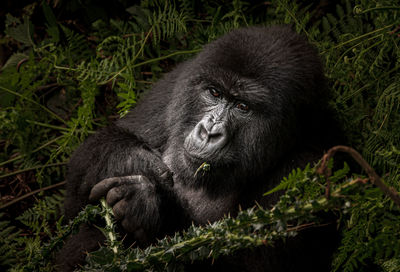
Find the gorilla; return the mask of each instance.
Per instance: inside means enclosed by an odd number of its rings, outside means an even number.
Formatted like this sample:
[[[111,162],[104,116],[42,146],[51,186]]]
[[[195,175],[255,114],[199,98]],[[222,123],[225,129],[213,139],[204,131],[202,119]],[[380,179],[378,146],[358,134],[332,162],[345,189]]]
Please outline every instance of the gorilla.
[[[328,94],[322,64],[315,49],[302,37],[286,26],[238,28],[207,45],[196,57],[181,64],[162,78],[138,103],[129,114],[91,136],[74,152],[68,167],[65,206],[65,219],[73,219],[87,203],[94,203],[103,197],[112,208],[126,241],[143,247],[159,238],[184,229],[193,223],[200,225],[220,219],[227,214],[235,215],[239,207],[245,209],[253,206],[255,201],[268,208],[277,200],[278,194],[262,198],[263,193],[277,185],[293,168],[302,166],[321,157],[324,150],[331,146],[335,139],[327,103]],[[78,233],[68,239],[57,258],[62,271],[71,271],[84,260],[84,252],[94,251],[104,238],[98,229],[89,225],[83,225]],[[292,243],[296,254],[287,253],[290,243],[281,245],[285,250],[273,248],[264,253],[250,252],[246,255],[271,256],[266,266],[261,266],[260,270],[288,271],[297,266],[296,261],[305,262],[322,258],[325,245],[311,233],[304,243],[316,250],[307,257],[298,257],[305,252],[296,242]],[[319,265],[314,271],[326,271]],[[308,270],[313,271],[312,267],[307,263]],[[247,268],[253,272],[259,268]],[[235,270],[236,263],[230,269]]]

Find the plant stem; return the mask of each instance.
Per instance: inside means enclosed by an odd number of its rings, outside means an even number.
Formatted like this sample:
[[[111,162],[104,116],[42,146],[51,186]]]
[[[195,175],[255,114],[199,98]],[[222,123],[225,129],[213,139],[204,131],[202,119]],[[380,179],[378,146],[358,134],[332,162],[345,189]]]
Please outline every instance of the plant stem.
[[[63,185],[66,184],[66,181],[64,181],[62,182],[38,189],[22,196],[12,200],[13,201],[8,202],[1,206],[0,205],[0,209],[3,209],[20,201],[28,197],[38,193],[41,192],[55,188]]]
[[[9,89],[5,88],[1,86],[0,85],[0,89],[1,89],[12,94],[28,101],[40,107],[51,115],[58,120],[65,124],[66,124],[66,121],[56,114],[44,106],[35,101],[20,94]]]
[[[65,136],[60,136],[58,137],[57,137],[40,146],[32,151],[32,152],[29,154],[34,153],[44,148],[60,139],[64,137]],[[0,166],[13,162],[26,156],[28,155],[26,154],[22,154],[6,161],[0,163]]]
[[[352,39],[346,41],[335,46],[334,46],[331,48],[320,53],[323,54],[324,54],[331,50],[341,47],[347,44],[357,40],[368,36],[373,34],[377,32],[379,32],[388,28],[393,27],[394,24],[390,24],[390,25],[385,26],[381,28],[375,30],[359,36]]]
[[[44,127],[55,129],[57,130],[70,131],[70,129],[68,128],[63,127],[59,126],[52,125],[36,121],[30,120],[27,119],[26,122]]]
[[[116,245],[116,241],[117,239],[113,231],[113,222],[111,217],[112,215],[112,211],[111,207],[107,204],[104,198],[103,197],[100,201],[102,206],[103,207],[105,211],[105,215],[104,217],[106,222],[107,230],[107,235],[109,239],[111,247],[112,246],[113,253],[116,254],[118,253],[118,248]]]
[[[8,173],[0,176],[0,179],[3,178],[15,175],[21,173],[29,171],[43,168],[47,167],[60,166],[67,164],[67,162],[63,162],[59,163],[55,163],[44,165],[37,166],[29,168],[27,168],[15,171],[15,172]]]

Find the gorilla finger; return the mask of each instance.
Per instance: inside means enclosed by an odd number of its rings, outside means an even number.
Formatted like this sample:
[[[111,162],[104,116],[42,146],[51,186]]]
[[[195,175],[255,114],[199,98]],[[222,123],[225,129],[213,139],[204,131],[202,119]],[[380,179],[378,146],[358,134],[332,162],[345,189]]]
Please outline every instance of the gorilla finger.
[[[161,161],[155,164],[155,165],[151,170],[152,173],[155,178],[159,178],[157,179],[163,184],[169,186],[167,187],[172,187],[173,185],[173,174],[169,168]]]
[[[164,178],[162,177],[170,177],[170,174],[172,177],[172,173],[168,166],[162,161],[159,157],[152,154],[153,155],[147,158],[148,161],[151,166],[149,170],[151,171],[155,178],[156,177],[161,177],[162,181]]]
[[[159,161],[156,166],[155,169],[155,170],[159,177],[160,176],[166,172],[170,172],[170,171],[169,167],[164,163],[165,162]]]
[[[111,206],[112,206],[118,201],[122,199],[125,195],[127,191],[128,191],[127,186],[119,186],[117,187],[111,188],[108,192],[106,198],[106,202]]]
[[[121,200],[114,205],[112,210],[113,210],[114,217],[118,220],[122,219],[125,215],[126,209],[128,205],[128,204],[125,199]]]
[[[91,191],[89,196],[89,200],[91,201],[100,199],[103,196],[113,187],[114,187],[120,182],[120,178],[118,177],[111,177],[113,178],[108,178],[101,181],[94,186]]]
[[[114,177],[105,179],[101,181],[92,188],[89,198],[90,201],[97,200],[106,195],[109,190],[113,187],[119,186],[120,185],[134,183],[142,180],[143,176],[135,175],[134,176]]]

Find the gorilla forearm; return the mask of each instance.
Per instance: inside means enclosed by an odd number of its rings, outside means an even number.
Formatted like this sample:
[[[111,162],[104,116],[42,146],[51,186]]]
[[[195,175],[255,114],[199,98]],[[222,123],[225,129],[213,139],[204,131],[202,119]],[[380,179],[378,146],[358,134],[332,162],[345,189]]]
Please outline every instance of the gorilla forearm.
[[[153,150],[137,137],[116,126],[110,126],[89,137],[87,141],[76,150],[69,163],[67,189],[67,204],[66,215],[67,219],[73,218],[89,201],[90,190],[98,183],[106,178],[119,177],[134,175],[143,175],[153,180],[170,171],[162,162],[159,153]]]
[[[157,237],[166,233],[172,233],[183,225],[188,225],[190,221],[171,187],[173,186],[172,175],[169,169],[162,161],[159,153],[151,148],[136,136],[116,126],[111,126],[96,133],[77,149],[69,164],[68,183],[65,205],[65,211],[66,219],[73,219],[86,204],[95,201],[104,196],[108,204],[113,207],[114,214],[128,234],[127,240],[135,241],[139,244],[146,245]],[[81,233],[68,239],[66,248],[73,248],[75,244],[86,250],[94,250],[92,241],[81,241]],[[65,248],[60,254],[69,254]],[[78,259],[69,261],[70,263],[78,262]],[[59,263],[65,262],[59,257]]]

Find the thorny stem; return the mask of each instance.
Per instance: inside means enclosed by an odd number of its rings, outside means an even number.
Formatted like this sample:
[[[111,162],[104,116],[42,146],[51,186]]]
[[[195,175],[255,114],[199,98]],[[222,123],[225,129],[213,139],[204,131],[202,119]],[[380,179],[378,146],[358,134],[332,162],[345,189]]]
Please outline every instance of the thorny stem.
[[[350,147],[344,146],[335,146],[328,150],[328,152],[323,156],[321,164],[317,170],[317,173],[324,175],[327,181],[326,193],[326,197],[329,198],[330,192],[330,185],[329,176],[331,176],[331,169],[328,168],[328,162],[338,151],[343,152],[350,154],[357,163],[365,170],[369,177],[370,182],[377,186],[400,207],[400,196],[398,192],[392,187],[385,185],[381,179],[374,170],[357,151]]]
[[[112,212],[111,208],[106,202],[104,198],[100,200],[101,204],[105,211],[105,216],[104,216],[106,223],[107,228],[109,228],[109,230],[107,230],[107,235],[109,239],[109,241],[112,247],[114,254],[117,254],[118,252],[118,248],[116,245],[117,238],[112,230],[113,228],[113,224],[111,216],[112,216]]]

